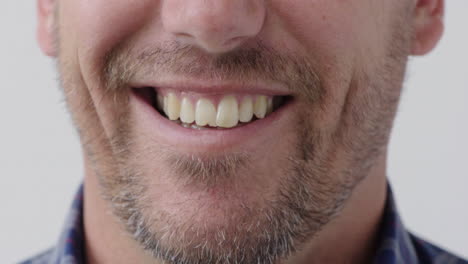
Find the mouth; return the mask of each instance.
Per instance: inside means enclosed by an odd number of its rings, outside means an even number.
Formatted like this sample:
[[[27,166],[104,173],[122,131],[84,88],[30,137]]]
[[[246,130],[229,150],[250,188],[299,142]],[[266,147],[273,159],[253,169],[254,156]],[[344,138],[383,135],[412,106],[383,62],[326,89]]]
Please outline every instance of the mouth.
[[[132,88],[133,93],[142,100],[161,116],[175,124],[185,128],[199,130],[224,130],[237,128],[256,123],[260,120],[267,119],[272,116],[293,101],[293,97],[289,95],[283,95],[247,93],[222,93],[218,92],[208,93],[199,93],[192,91],[183,91],[175,89],[152,87]]]
[[[267,152],[272,151],[274,145],[286,138],[292,136],[291,131],[296,120],[298,99],[286,89],[274,86],[270,89],[260,87],[230,86],[189,85],[182,83],[176,86],[166,85],[153,86],[142,84],[132,85],[130,89],[130,111],[135,113],[133,121],[135,131],[145,139],[141,144],[147,144],[154,141],[160,147],[186,155],[195,155],[206,157],[215,156],[230,152],[238,152],[242,153],[263,151]]]

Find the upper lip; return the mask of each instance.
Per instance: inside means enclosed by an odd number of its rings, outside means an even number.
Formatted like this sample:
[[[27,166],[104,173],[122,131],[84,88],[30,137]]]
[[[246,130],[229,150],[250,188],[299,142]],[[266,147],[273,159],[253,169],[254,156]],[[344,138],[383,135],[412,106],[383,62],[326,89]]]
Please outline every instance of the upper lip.
[[[131,88],[137,88],[152,87],[158,89],[168,89],[173,90],[186,91],[203,94],[218,94],[239,93],[258,94],[274,96],[287,96],[292,94],[284,85],[273,82],[266,82],[262,81],[254,82],[234,82],[218,81],[186,80],[167,80],[151,81],[141,80],[130,84]]]

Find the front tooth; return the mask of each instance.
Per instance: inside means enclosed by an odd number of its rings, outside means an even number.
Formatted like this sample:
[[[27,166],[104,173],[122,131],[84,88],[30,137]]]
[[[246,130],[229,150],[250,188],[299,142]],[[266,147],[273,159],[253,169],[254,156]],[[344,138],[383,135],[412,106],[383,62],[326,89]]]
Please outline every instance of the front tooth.
[[[188,98],[183,98],[181,106],[180,115],[180,120],[185,123],[189,124],[194,122],[195,118],[194,108],[192,104]]]
[[[197,126],[205,126],[209,124],[211,126],[216,126],[216,111],[215,107],[211,102],[210,100],[204,99],[199,99],[197,103],[195,114],[195,118]]]
[[[257,118],[261,118],[260,119],[265,117],[267,110],[267,97],[265,96],[258,96],[256,99],[254,106],[254,113]]]
[[[165,97],[163,100],[164,100],[163,103],[163,109],[164,113],[166,113],[167,115],[168,109],[168,99],[167,101]]]
[[[225,96],[221,101],[218,106],[218,109],[216,119],[216,123],[218,127],[229,128],[233,127],[237,125],[239,120],[239,113],[238,104],[236,98],[233,96]]]
[[[239,110],[239,120],[242,122],[250,122],[253,116],[253,101],[251,97],[249,96],[245,97],[244,97],[241,103]]]
[[[164,106],[163,106],[166,113],[166,114],[170,120],[176,120],[178,119],[180,115],[181,107],[180,102],[176,95],[172,93],[169,93],[167,97],[164,101]]]

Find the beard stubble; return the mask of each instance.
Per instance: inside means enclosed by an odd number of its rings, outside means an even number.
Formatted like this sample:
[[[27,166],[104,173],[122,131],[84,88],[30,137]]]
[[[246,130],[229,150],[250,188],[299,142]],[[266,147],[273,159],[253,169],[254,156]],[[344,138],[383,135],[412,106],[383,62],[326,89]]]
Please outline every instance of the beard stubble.
[[[123,88],[132,79],[145,74],[163,74],[167,72],[217,80],[249,80],[253,78],[263,78],[284,83],[311,104],[318,104],[326,95],[326,90],[320,81],[319,74],[308,61],[297,56],[285,56],[260,44],[255,47],[236,51],[217,57],[208,56],[193,47],[174,44],[155,47],[136,53],[130,47],[123,45],[117,47],[107,54],[102,75],[106,94],[115,98],[114,102],[118,105],[116,129],[108,141],[112,154],[112,159],[106,162],[106,169],[97,171],[104,197],[112,207],[113,212],[136,241],[150,254],[169,263],[185,264],[218,263],[253,263],[272,264],[299,249],[306,241],[311,239],[334,217],[338,214],[355,187],[363,178],[387,141],[399,95],[399,89],[385,89],[399,84],[406,62],[408,38],[399,32],[393,42],[386,61],[379,71],[380,77],[363,76],[351,84],[356,87],[370,86],[374,88],[357,102],[343,111],[353,123],[345,122],[334,136],[326,134],[309,120],[306,114],[300,115],[296,123],[297,138],[295,151],[285,158],[284,176],[274,199],[265,202],[262,211],[247,205],[240,206],[238,212],[232,213],[228,224],[213,231],[174,220],[170,214],[154,211],[148,189],[150,176],[143,173],[137,164],[138,154],[134,151],[132,121],[128,108],[128,95]],[[164,163],[173,173],[174,177],[180,177],[188,184],[200,184],[209,188],[226,181],[233,181],[241,170],[251,165],[250,157],[244,153],[236,153],[213,159],[201,159],[182,155],[168,150]],[[348,162],[355,165],[351,168],[344,168],[338,173],[331,173],[334,163],[328,154],[333,148],[324,142],[334,142],[341,145],[347,144]],[[83,144],[88,153],[93,153],[94,164],[104,163],[90,144]],[[77,125],[81,130],[85,130],[84,126]]]

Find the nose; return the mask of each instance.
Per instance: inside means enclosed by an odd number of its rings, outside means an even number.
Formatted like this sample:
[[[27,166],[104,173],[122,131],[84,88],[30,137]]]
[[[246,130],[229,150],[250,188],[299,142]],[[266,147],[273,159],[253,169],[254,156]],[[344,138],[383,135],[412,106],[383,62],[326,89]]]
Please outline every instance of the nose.
[[[263,26],[266,13],[264,0],[166,0],[162,2],[161,17],[164,29],[170,34],[176,37],[177,40],[185,44],[195,45],[210,53],[217,53],[226,52],[239,46],[249,39],[254,37],[259,34]]]

